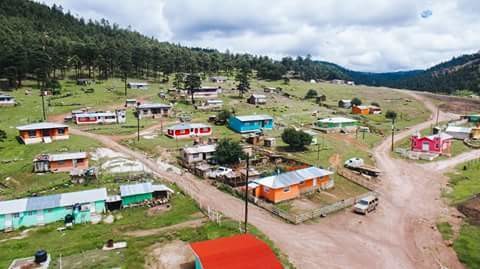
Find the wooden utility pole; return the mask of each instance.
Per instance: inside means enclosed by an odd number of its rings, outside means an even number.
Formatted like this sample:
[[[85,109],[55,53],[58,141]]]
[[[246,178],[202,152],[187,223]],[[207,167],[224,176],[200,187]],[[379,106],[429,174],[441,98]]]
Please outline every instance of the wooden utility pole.
[[[392,117],[392,133],[391,150],[393,153],[394,149],[394,143],[395,127],[395,121]]]
[[[46,121],[46,114],[45,105],[44,98],[45,92],[43,89],[41,92],[42,104],[43,120]]]
[[[125,93],[124,93],[126,97],[127,95],[127,74],[125,71],[124,76],[124,89]]]
[[[246,169],[245,188],[245,204],[244,229],[244,233],[247,233],[248,215],[248,191],[249,171],[249,154],[247,154],[246,159],[247,164],[246,165]]]
[[[440,107],[440,105],[437,106],[436,122],[436,126],[438,126],[439,122]]]
[[[140,141],[140,116],[138,112],[137,115],[137,141]]]

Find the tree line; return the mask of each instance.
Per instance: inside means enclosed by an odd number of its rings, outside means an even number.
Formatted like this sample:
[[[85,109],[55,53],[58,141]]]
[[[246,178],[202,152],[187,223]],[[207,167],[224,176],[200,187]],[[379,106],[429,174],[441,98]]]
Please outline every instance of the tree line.
[[[106,79],[114,77],[127,77],[146,78],[156,80],[167,80],[172,73],[194,73],[215,74],[221,72],[228,75],[235,75],[237,70],[243,70],[242,75],[254,73],[259,79],[276,80],[284,78],[288,74],[297,78],[306,80],[339,78],[344,76],[335,66],[313,61],[310,56],[293,58],[287,57],[279,61],[263,56],[222,52],[213,49],[191,48],[160,41],[154,38],[148,37],[130,29],[124,29],[106,20],[94,21],[76,17],[56,4],[51,7],[27,0],[2,0],[0,4],[0,78],[7,78],[12,87],[19,87],[25,79],[36,79],[44,85],[54,80],[62,79],[71,73],[75,77]]]

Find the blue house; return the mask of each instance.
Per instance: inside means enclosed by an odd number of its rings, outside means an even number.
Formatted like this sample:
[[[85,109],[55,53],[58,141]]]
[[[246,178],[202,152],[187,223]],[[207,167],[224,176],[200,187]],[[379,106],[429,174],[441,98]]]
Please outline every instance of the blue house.
[[[0,230],[7,230],[16,229],[23,227],[42,225],[58,221],[64,220],[67,215],[72,215],[75,223],[83,223],[90,222],[93,216],[101,214],[105,211],[105,201],[107,197],[107,190],[103,188],[51,195],[18,199],[14,200],[0,201]]]
[[[229,127],[233,130],[239,133],[259,132],[263,130],[271,130],[274,126],[274,122],[273,117],[266,115],[249,115],[247,116],[231,116],[228,121]]]

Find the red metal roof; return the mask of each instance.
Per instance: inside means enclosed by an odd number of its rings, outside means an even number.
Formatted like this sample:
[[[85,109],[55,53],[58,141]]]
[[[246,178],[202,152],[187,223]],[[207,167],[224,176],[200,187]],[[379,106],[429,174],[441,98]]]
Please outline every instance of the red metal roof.
[[[223,269],[227,268],[232,269],[256,269],[260,268],[265,269],[279,269],[283,268],[273,252],[266,243],[249,234],[243,234],[234,236],[199,242],[191,243],[191,246],[195,254],[199,259],[202,265],[203,269]]]

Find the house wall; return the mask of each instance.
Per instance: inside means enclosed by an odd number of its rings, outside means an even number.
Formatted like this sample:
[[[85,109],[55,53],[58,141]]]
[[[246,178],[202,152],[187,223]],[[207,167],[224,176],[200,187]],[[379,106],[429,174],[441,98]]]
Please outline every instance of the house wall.
[[[128,206],[134,204],[140,203],[146,200],[151,200],[152,198],[152,193],[145,193],[147,194],[142,194],[127,196],[123,196],[122,199],[122,205],[124,206]]]
[[[89,160],[87,159],[80,159],[83,160],[80,164],[77,159],[77,162],[76,166],[75,167],[72,160],[58,161],[50,162],[50,171],[53,172],[68,172],[74,168],[85,169],[89,168],[88,167]]]
[[[60,207],[49,209],[39,210],[35,211],[21,212],[17,214],[19,215],[12,214],[12,228],[17,229],[23,227],[29,227],[43,224],[47,224],[59,221],[63,221],[67,214],[74,214],[75,223],[85,223],[90,221],[92,212],[91,208],[93,205],[95,213],[101,213],[105,212],[105,201],[97,201],[87,205],[91,206],[83,211],[73,212],[73,207]],[[0,230],[5,229],[5,223],[6,215],[0,215]]]
[[[474,139],[480,139],[480,128],[474,128],[472,129],[471,138]]]
[[[370,111],[369,110],[368,108],[364,109],[362,109],[356,106],[353,106],[352,109],[352,114],[368,115]]]
[[[255,121],[243,122],[234,117],[231,117],[228,122],[229,123],[229,127],[233,130],[240,133],[252,132],[256,132],[261,130],[261,128],[266,129],[273,129],[274,125],[274,124],[273,120],[266,120],[263,127],[262,126],[262,121]]]
[[[428,142],[429,146],[429,151],[427,152],[438,153],[442,153],[443,149],[445,149],[441,140],[439,139],[431,140],[425,137],[420,138],[416,137],[412,137],[412,141],[411,148],[414,151],[418,151],[425,152],[423,149],[423,144]]]
[[[48,135],[44,135],[44,134],[43,130],[34,130],[35,136],[31,137],[30,138],[29,131],[19,131],[19,135],[22,140],[25,144],[29,144],[40,143],[44,140],[41,139],[46,136],[48,136],[52,138],[52,140],[61,140],[68,139],[69,137],[69,129],[64,127],[65,131],[63,135],[59,135],[57,130],[59,129],[56,128],[52,129],[47,129]]]

